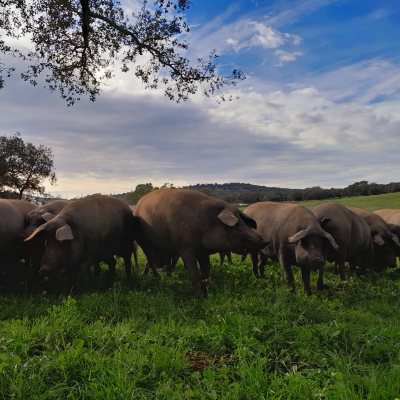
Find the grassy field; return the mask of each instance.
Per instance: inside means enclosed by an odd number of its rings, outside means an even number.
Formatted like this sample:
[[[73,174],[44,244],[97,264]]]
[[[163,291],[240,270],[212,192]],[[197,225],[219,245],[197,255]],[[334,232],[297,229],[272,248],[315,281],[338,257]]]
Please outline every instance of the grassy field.
[[[325,201],[333,201],[337,202],[346,206],[354,206],[359,207],[373,211],[385,208],[400,208],[400,192],[392,193],[379,195],[367,196],[362,196],[337,199],[331,199]],[[324,201],[318,200],[313,201],[301,202],[297,204],[310,208]]]
[[[218,256],[212,256],[211,279],[208,283],[209,297],[203,300],[193,298],[191,285],[181,261],[171,278],[162,273],[160,278],[140,275],[146,261],[140,252],[140,266],[132,283],[126,281],[122,265],[118,262],[116,282],[111,289],[104,289],[106,266],[102,267],[102,278],[87,277],[84,292],[72,298],[65,298],[66,277],[62,272],[44,281],[35,293],[21,296],[0,292],[0,399],[266,399],[299,400],[306,399],[393,400],[400,397],[400,267],[378,274],[372,273],[356,280],[347,270],[348,278],[344,284],[334,275],[332,265],[326,265],[326,282],[331,288],[308,297],[302,293],[300,269],[293,267],[298,289],[294,295],[288,291],[277,263],[271,263],[263,280],[252,277],[249,259],[240,264],[240,256],[233,256],[234,264],[219,266]],[[311,275],[315,291],[316,275]],[[372,196],[360,200],[371,200]]]

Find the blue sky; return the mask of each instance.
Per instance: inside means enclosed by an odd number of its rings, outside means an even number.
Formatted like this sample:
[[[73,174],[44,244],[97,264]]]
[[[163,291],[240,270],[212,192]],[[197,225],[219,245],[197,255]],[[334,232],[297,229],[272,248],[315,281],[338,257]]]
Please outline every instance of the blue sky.
[[[130,74],[118,73],[94,104],[84,100],[68,108],[58,95],[40,87],[34,88],[18,79],[18,72],[10,79],[6,88],[0,92],[1,134],[11,135],[18,130],[26,140],[52,146],[59,178],[58,187],[48,189],[67,196],[97,192],[118,193],[133,189],[137,184],[150,181],[156,184],[173,181],[176,185],[212,182],[241,182],[286,187],[307,187],[317,185],[325,187],[342,187],[361,179],[383,183],[400,180],[400,23],[400,1],[327,0],[267,1],[254,0],[232,1],[195,1],[186,16],[192,31],[184,37],[190,44],[189,56],[194,59],[216,49],[221,53],[220,72],[226,73],[233,68],[241,68],[248,78],[232,90],[232,94],[241,96],[239,100],[221,105],[197,95],[184,104],[171,103],[160,91],[149,92]]]

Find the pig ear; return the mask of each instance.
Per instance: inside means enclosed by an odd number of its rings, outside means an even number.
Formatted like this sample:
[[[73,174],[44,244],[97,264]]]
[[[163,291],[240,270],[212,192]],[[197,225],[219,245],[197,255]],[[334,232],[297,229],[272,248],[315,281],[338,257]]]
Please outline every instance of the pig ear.
[[[42,218],[47,222],[54,218],[55,216],[54,214],[50,213],[46,213],[42,215]]]
[[[320,224],[323,225],[325,223],[326,223],[332,219],[329,217],[325,217],[320,220]]]
[[[288,238],[288,242],[291,243],[296,243],[307,236],[308,232],[307,233],[307,229],[306,229],[298,232],[294,235]]]
[[[28,241],[32,239],[42,232],[46,230],[46,224],[44,224],[40,226],[27,238],[23,240],[25,241]]]
[[[381,234],[378,234],[373,237],[373,242],[378,245],[381,246],[385,244],[384,240],[383,239]]]
[[[245,214],[241,212],[240,213],[240,214],[245,223],[250,227],[254,229],[257,229],[257,225],[256,221]]]
[[[74,238],[71,228],[68,224],[66,224],[61,228],[57,229],[56,234],[56,239],[61,242],[65,240],[73,240]]]
[[[394,243],[399,247],[400,247],[400,243],[397,235],[393,234],[391,236]]]
[[[238,220],[238,218],[234,215],[233,215],[231,211],[227,210],[223,210],[218,216],[219,219],[225,224],[229,226],[233,226],[237,224]]]
[[[339,248],[339,247],[334,239],[328,232],[324,232],[324,236],[328,241],[330,245],[334,250],[338,250]]]

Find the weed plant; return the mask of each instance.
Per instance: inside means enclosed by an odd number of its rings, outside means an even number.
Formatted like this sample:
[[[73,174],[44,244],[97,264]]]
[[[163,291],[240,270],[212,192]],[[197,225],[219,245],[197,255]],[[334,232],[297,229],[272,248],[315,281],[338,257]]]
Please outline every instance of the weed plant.
[[[146,259],[140,253],[140,267],[131,283],[126,280],[122,264],[118,260],[117,277],[112,288],[105,288],[107,267],[103,264],[101,278],[87,277],[83,292],[71,298],[63,295],[67,281],[62,270],[44,280],[34,293],[17,296],[3,291],[0,297],[0,399],[33,399],[266,399],[299,400],[304,399],[393,400],[400,395],[400,267],[381,274],[372,273],[359,279],[351,276],[342,284],[330,264],[326,266],[326,281],[331,289],[308,296],[302,294],[300,270],[295,267],[297,291],[294,295],[288,291],[277,263],[270,263],[263,280],[252,277],[249,259],[241,264],[240,257],[233,256],[233,265],[219,266],[219,258],[213,255],[208,299],[195,299],[186,271],[181,261],[170,278],[162,272],[160,278],[140,275]]]

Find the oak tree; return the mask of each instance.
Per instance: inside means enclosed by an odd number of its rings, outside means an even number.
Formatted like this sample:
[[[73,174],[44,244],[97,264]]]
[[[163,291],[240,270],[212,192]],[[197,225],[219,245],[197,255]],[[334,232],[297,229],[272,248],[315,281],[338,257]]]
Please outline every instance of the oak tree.
[[[184,13],[191,5],[190,0],[155,0],[150,4],[145,0],[141,2],[141,7],[132,12],[127,12],[128,2],[111,0],[0,0],[0,28],[4,31],[0,39],[0,53],[20,57],[29,62],[29,67],[22,75],[23,79],[36,86],[39,74],[44,73],[46,84],[51,91],[57,90],[70,106],[83,95],[88,95],[93,102],[99,93],[101,85],[106,80],[112,78],[117,64],[124,73],[135,67],[135,75],[146,84],[147,88],[157,88],[162,84],[165,88],[165,95],[178,102],[201,90],[204,96],[209,97],[218,95],[220,100],[231,100],[222,93],[223,86],[235,84],[237,80],[246,78],[242,72],[235,69],[226,77],[218,75],[216,63],[219,57],[214,49],[207,59],[199,58],[193,65],[185,55],[189,44],[181,37],[190,30],[184,18]],[[0,58],[0,89],[4,84],[5,78],[13,72],[13,66],[7,65]],[[25,53],[21,47],[10,45],[10,39],[18,39],[29,38],[32,50]]]
[[[23,194],[45,194],[44,180],[49,179],[52,185],[56,184],[57,179],[54,167],[52,149],[42,145],[36,146],[29,142],[24,142],[19,133],[10,137],[4,136],[0,136],[0,190],[16,190],[21,200]]]

